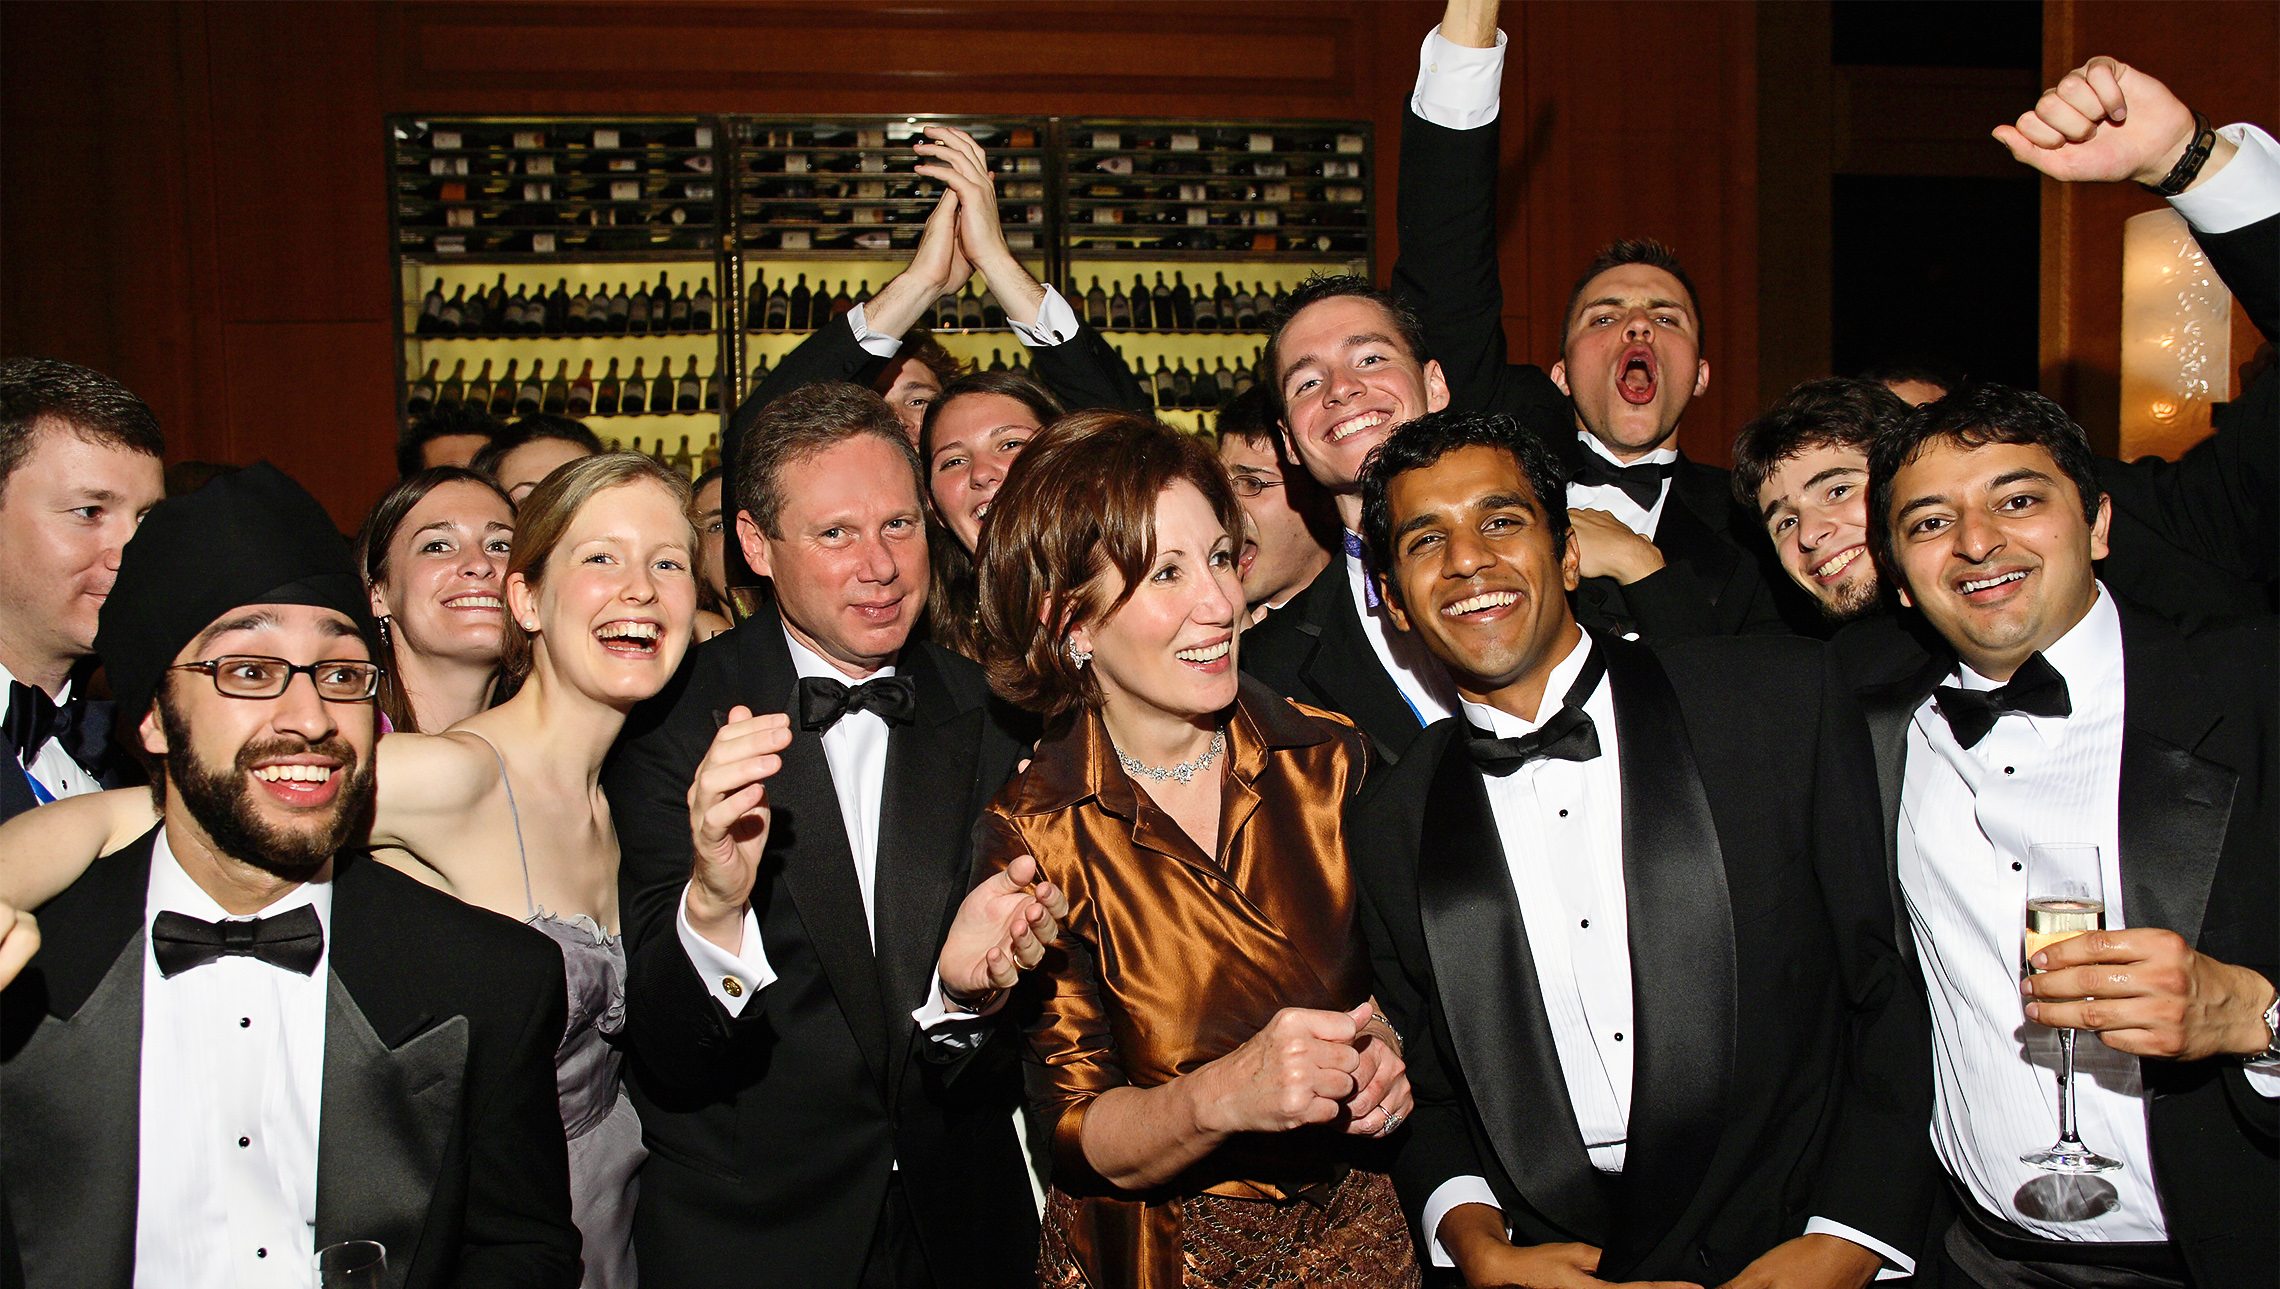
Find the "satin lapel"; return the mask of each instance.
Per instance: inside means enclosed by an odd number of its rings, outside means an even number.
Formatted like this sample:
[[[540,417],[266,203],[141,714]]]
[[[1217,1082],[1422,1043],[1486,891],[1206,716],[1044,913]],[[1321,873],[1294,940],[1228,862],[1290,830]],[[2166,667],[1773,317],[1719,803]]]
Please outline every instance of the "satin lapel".
[[[415,1261],[436,1182],[442,1176],[448,1142],[459,1119],[469,1051],[468,1022],[456,1015],[392,1048],[380,1037],[337,974],[328,973],[325,1046],[321,1107],[315,1240],[318,1248],[348,1240],[375,1240],[388,1249],[388,1285],[400,1285]]]
[[[22,766],[12,742],[0,735],[0,820],[8,819],[35,808],[40,803],[30,784],[28,775]]]
[[[2197,943],[2239,780],[2236,771],[2196,756],[2194,750],[2222,718],[2222,712],[2174,627],[2124,607],[2125,724],[2118,803],[2119,863],[2124,889],[2123,915],[2129,925],[2173,930],[2189,944]]]
[[[1634,998],[1633,1091],[1623,1181],[1625,1218],[1608,1250],[1608,1267],[1621,1268],[1657,1244],[1691,1201],[1718,1142],[1733,1058],[1737,991],[1733,924],[1722,851],[1675,693],[1653,652],[1638,643],[1601,639],[1616,713],[1622,786],[1624,871]]]
[[[69,1018],[48,1015],[0,1070],[0,1187],[17,1240],[24,1280],[33,1289],[127,1289],[133,1279],[139,1170],[140,1049],[145,935],[137,928],[93,990]],[[65,929],[50,923],[48,934]]]
[[[886,1023],[871,935],[829,766],[818,734],[798,730],[796,720],[792,740],[768,789],[773,809],[769,854],[782,862],[782,877],[855,1040],[875,1078],[883,1080],[888,1072]],[[791,694],[775,710],[797,711]]]
[[[904,652],[917,689],[917,717],[910,725],[891,728],[884,774],[875,885],[876,970],[887,1037],[890,1087],[900,1078],[911,1048],[912,1011],[924,1002],[946,928],[971,868],[966,821],[974,816],[974,756],[985,711],[979,706],[962,711],[921,649]]]
[[[1917,952],[1898,875],[1897,834],[1905,771],[1908,732],[1914,715],[1937,682],[1940,665],[1931,663],[1923,674],[1905,681],[1878,686],[1858,695],[1871,738],[1882,813],[1884,853],[1888,888],[1895,924],[1895,940],[1904,963],[1912,970],[1917,964]]]
[[[1714,488],[1706,486],[1700,470],[1682,458],[1674,473],[1653,541],[1671,560],[1687,564],[1714,603],[1723,603],[1726,586],[1743,554],[1721,536],[1721,526],[1713,521],[1731,504],[1721,484]]]
[[[1375,740],[1384,759],[1391,764],[1421,728],[1416,714],[1377,658],[1353,602],[1342,557],[1333,560],[1308,590],[1323,597],[1310,607],[1301,629],[1316,637],[1315,645],[1300,672],[1323,697],[1322,705],[1348,716]]]
[[[1465,1082],[1506,1175],[1539,1213],[1581,1238],[1592,1239],[1608,1229],[1611,1215],[1575,1123],[1518,902],[1481,775],[1453,738],[1443,745],[1428,793],[1418,851],[1416,881],[1422,926],[1441,1002]]]

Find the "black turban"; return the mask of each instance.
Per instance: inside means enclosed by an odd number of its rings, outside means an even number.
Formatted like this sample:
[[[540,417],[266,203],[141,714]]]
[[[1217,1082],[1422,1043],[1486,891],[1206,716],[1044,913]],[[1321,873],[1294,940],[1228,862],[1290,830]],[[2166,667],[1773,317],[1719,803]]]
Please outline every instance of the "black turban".
[[[214,480],[196,492],[163,501],[150,511],[123,551],[118,576],[100,613],[96,645],[122,713],[132,724],[147,714],[161,679],[185,646],[218,620],[240,608],[266,604],[312,605],[346,614],[371,645],[377,638],[367,596],[346,542],[320,504],[292,479],[265,462]]]

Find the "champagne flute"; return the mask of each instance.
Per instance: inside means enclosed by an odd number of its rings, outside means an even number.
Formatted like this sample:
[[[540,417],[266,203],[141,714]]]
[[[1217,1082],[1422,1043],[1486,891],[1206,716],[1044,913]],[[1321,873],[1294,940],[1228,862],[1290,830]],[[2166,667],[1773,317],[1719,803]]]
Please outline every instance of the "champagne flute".
[[[2026,864],[2027,892],[2022,961],[2031,973],[2033,956],[2051,945],[2104,926],[2106,908],[2099,849],[2095,844],[2039,843],[2030,846]],[[2021,1156],[2022,1161],[2049,1172],[2092,1175],[2122,1169],[2121,1162],[2098,1154],[2083,1144],[2077,1133],[2074,1096],[2076,1031],[2071,1028],[2058,1029],[2061,1054],[2059,1082],[2060,1137],[2052,1147]]]
[[[320,1289],[379,1289],[385,1283],[386,1249],[378,1241],[356,1240],[333,1244],[319,1251],[314,1258]]]

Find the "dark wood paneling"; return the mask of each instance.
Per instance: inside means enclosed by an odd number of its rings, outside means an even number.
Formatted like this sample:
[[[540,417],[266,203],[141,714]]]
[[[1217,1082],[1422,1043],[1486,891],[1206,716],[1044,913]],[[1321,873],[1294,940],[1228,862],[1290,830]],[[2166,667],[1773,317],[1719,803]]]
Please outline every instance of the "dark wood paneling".
[[[223,459],[244,464],[265,458],[302,483],[323,502],[343,531],[354,532],[367,508],[395,478],[393,455],[395,375],[384,359],[394,343],[388,322],[384,321],[226,322],[221,327],[225,351],[227,446]]]

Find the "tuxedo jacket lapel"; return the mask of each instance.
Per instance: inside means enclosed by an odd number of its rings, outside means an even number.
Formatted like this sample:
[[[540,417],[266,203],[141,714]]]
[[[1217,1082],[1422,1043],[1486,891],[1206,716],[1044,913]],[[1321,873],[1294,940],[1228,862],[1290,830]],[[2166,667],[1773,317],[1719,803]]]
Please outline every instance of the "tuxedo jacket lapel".
[[[1696,465],[1682,457],[1674,469],[1653,542],[1671,561],[1687,564],[1714,602],[1724,603],[1726,587],[1744,553],[1722,536],[1726,526],[1718,521],[1732,505],[1722,473]]]
[[[145,938],[138,926],[93,989],[65,1013],[49,1014],[21,1044],[11,1034],[0,1082],[0,1177],[27,1287],[127,1289],[133,1279],[139,1171],[140,1037]],[[53,944],[76,928],[50,921],[44,927]],[[19,987],[41,983],[28,971]]]
[[[469,1023],[460,1015],[427,1029],[425,1015],[410,1022],[411,1036],[385,1040],[337,974],[328,973],[325,1045],[318,1152],[318,1179],[315,1241],[318,1248],[348,1240],[376,1240],[389,1250],[388,1284],[397,1286],[413,1264],[437,1179],[442,1175],[447,1145],[460,1114],[469,1047]]]
[[[13,743],[0,734],[0,820],[8,819],[34,808],[40,803],[31,786],[29,778],[21,763]]]
[[[2123,885],[2123,915],[2129,925],[2172,929],[2190,945],[2197,943],[2222,852],[2239,777],[2234,770],[2197,756],[2194,751],[2222,719],[2221,710],[2197,672],[2179,632],[2161,620],[2122,605],[2126,705],[2118,806],[2119,864]]]
[[[924,1001],[954,899],[961,895],[969,847],[961,821],[971,818],[970,768],[984,711],[979,705],[961,711],[921,646],[904,650],[905,671],[918,689],[915,720],[891,730],[884,774],[875,883],[876,969],[888,1038],[889,1079],[899,1081],[911,1049],[912,1011]]]
[[[796,721],[791,743],[782,755],[782,766],[769,784],[774,829],[784,829],[781,849],[771,840],[770,855],[780,857],[783,880],[856,1042],[875,1079],[883,1079],[887,1073],[886,1028],[872,939],[828,762],[818,734],[796,729]],[[788,695],[774,710],[797,711],[796,698]]]
[[[1298,629],[1312,637],[1315,645],[1301,669],[1306,680],[1328,700],[1324,705],[1349,715],[1364,732],[1373,732],[1379,749],[1389,763],[1402,748],[1389,745],[1389,735],[1397,735],[1403,746],[1421,729],[1417,715],[1378,659],[1350,593],[1343,556],[1337,556],[1305,592],[1311,598]]]
[[[1444,746],[1428,795],[1416,877],[1421,922],[1441,1002],[1464,1081],[1506,1175],[1537,1212],[1589,1242],[1602,1240],[1611,1220],[1605,1194],[1585,1150],[1565,1084],[1511,875],[1480,773],[1454,736]]]
[[[1737,985],[1732,914],[1721,847],[1675,693],[1652,651],[1633,642],[1600,639],[1616,713],[1622,786],[1624,871],[1634,996],[1633,1092],[1623,1182],[1625,1220],[1609,1249],[1609,1267],[1620,1267],[1657,1244],[1689,1204],[1714,1152],[1733,1059]]]

